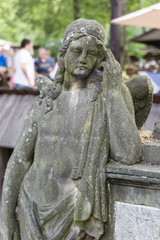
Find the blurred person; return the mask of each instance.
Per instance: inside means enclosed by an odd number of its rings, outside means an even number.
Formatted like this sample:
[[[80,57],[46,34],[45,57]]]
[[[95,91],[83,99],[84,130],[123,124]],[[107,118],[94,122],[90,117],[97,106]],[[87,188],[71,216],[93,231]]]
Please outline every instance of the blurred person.
[[[58,68],[58,64],[56,63],[55,58],[52,57],[51,54],[50,50],[46,50],[46,52],[47,62],[48,60],[53,68],[51,72],[49,74],[49,78],[53,80],[55,77],[56,72]]]
[[[35,60],[35,68],[38,74],[41,74],[50,78],[50,73],[53,69],[54,67],[53,65],[55,61],[55,59],[53,63],[53,59],[50,57],[49,56],[47,50],[44,48],[40,48],[38,51],[38,59]]]
[[[33,43],[28,39],[23,39],[21,43],[21,50],[17,52],[15,56],[14,55],[13,64],[14,70],[13,77],[13,81],[15,86],[20,88],[21,87],[34,87],[35,81],[34,62],[34,60],[31,54],[33,51]]]
[[[1,49],[0,54],[0,87],[8,87],[7,78],[7,60],[4,49]]]
[[[55,79],[56,71],[57,73],[58,66],[57,62],[55,62],[53,70],[49,73],[50,80],[51,78],[52,80]]]
[[[47,62],[48,60],[53,68],[54,68],[56,61],[55,63],[55,58],[51,56],[51,54],[50,50],[46,50],[46,54]]]
[[[5,76],[5,75],[7,71],[7,61],[6,57],[4,53],[4,50],[1,50],[0,53],[0,73],[4,78]]]

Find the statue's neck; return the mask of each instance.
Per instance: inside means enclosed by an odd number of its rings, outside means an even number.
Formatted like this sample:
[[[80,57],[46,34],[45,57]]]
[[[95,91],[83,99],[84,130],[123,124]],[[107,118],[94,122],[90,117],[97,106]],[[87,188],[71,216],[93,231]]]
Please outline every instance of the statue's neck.
[[[69,74],[68,75],[65,71],[64,80],[64,85],[63,85],[65,90],[67,90],[68,88],[68,90],[72,88],[72,89],[79,90],[77,89],[87,88],[88,81],[89,80],[78,77],[75,77]]]

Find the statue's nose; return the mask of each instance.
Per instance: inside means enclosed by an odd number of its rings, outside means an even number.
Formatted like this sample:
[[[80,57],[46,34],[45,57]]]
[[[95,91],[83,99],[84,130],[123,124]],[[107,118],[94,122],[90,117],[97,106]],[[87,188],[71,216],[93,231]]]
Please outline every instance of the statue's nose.
[[[85,52],[83,52],[80,59],[80,63],[85,64],[86,63],[87,55]]]

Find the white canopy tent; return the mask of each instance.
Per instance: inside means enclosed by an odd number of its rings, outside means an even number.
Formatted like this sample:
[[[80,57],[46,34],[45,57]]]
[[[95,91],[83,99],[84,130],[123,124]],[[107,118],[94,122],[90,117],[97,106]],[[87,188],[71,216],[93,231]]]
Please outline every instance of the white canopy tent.
[[[115,24],[124,25],[136,26],[147,27],[153,28],[160,29],[160,3],[158,3],[153,5],[142,9],[131,13],[111,20],[111,23]]]
[[[5,45],[6,44],[11,45],[12,43],[8,41],[1,39],[0,40],[0,45]]]

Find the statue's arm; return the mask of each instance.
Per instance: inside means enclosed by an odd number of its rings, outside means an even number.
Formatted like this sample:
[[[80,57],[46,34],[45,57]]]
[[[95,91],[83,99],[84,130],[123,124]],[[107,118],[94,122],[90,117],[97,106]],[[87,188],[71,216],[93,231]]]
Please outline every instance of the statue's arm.
[[[140,161],[142,152],[142,146],[140,136],[136,126],[132,111],[131,112],[132,106],[128,109],[122,94],[121,89],[122,85],[121,74],[121,69],[119,64],[114,58],[111,52],[108,49],[106,57],[106,62],[103,62],[102,65],[104,70],[103,73],[103,93],[107,103],[108,122],[109,126],[110,142],[110,155],[112,159],[120,163],[129,164],[133,164]]]
[[[19,239],[19,233],[18,226],[16,218],[16,209],[19,191],[21,183],[26,173],[30,167],[33,161],[34,149],[37,136],[37,120],[36,120],[38,113],[38,107],[36,101],[35,101],[28,113],[25,119],[24,129],[23,130],[13,153],[8,163],[5,175],[2,194],[2,221],[3,225],[2,228],[4,240]]]

